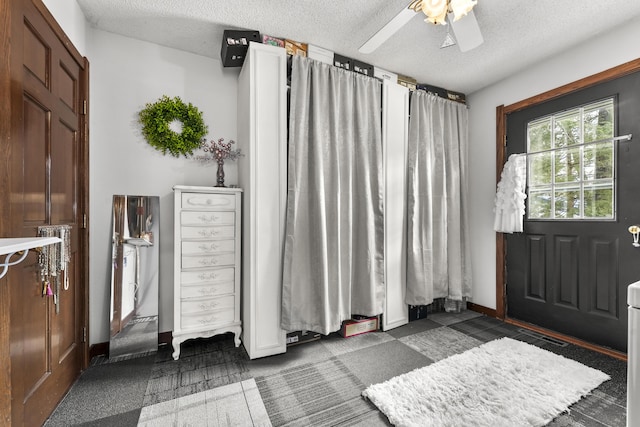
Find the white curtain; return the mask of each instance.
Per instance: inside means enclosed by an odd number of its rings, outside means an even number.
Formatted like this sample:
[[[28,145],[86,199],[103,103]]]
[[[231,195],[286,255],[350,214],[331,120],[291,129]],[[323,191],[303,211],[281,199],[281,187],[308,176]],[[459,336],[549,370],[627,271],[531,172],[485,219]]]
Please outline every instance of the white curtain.
[[[467,171],[468,133],[468,111],[465,105],[436,97],[420,91],[413,91],[412,96],[409,132],[408,167],[408,225],[407,282],[406,302],[411,305],[427,305],[437,298],[444,298],[456,308],[460,308],[462,302],[471,296],[471,278],[468,217]]]
[[[289,141],[288,191],[283,285],[282,328],[287,331],[309,330],[325,334],[339,330],[342,321],[354,315],[376,315],[382,312],[384,299],[383,254],[383,187],[381,133],[381,85],[377,80],[295,55],[292,64]]]

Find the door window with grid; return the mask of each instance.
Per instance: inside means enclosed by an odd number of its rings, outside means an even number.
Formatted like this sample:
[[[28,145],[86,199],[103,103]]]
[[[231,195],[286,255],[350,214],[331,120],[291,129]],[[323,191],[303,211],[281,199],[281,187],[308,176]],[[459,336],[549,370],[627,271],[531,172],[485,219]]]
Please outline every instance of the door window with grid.
[[[614,98],[609,98],[532,120],[527,123],[528,178],[528,219],[553,220],[575,220],[584,219],[611,220],[615,219],[615,192]]]

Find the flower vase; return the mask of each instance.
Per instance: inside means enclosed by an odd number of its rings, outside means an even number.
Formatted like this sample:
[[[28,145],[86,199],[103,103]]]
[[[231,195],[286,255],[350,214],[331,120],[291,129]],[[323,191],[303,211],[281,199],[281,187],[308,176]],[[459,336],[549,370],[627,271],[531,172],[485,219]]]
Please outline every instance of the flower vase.
[[[226,187],[224,184],[224,176],[225,176],[223,167],[224,165],[224,160],[222,159],[218,159],[217,161],[218,165],[217,172],[217,182],[216,187]]]

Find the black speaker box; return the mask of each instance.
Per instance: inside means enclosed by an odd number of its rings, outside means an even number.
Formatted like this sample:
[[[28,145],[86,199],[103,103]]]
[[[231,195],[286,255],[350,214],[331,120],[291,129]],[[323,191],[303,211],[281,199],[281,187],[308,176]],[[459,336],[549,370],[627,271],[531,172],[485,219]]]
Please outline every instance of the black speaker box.
[[[250,42],[255,42],[260,43],[261,41],[260,33],[258,31],[246,30],[224,30],[221,51],[221,60],[224,67],[241,67],[244,61]]]

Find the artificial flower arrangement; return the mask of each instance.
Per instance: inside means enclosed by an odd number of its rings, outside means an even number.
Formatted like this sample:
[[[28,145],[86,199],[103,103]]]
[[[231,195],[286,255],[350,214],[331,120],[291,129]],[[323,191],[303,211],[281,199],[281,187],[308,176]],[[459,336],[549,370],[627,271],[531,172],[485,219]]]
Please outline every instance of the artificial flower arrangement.
[[[218,165],[217,176],[217,182],[216,187],[225,187],[224,182],[224,170],[223,168],[225,159],[235,160],[242,156],[241,149],[232,149],[231,146],[236,142],[232,140],[225,143],[223,138],[221,138],[216,141],[214,140],[208,142],[204,139],[201,143],[200,148],[207,154],[203,155],[195,156],[195,159],[205,162],[215,161]]]

